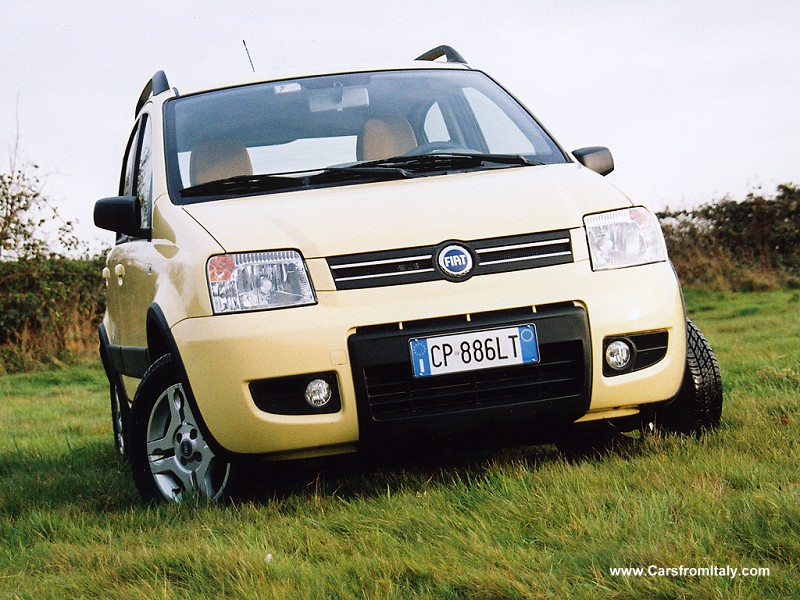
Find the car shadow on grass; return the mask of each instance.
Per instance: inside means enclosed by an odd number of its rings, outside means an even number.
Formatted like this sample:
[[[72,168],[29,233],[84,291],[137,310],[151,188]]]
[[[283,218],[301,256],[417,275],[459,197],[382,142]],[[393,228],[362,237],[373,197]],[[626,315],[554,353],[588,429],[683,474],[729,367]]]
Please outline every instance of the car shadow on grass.
[[[571,463],[602,460],[606,457],[624,459],[646,452],[647,443],[643,439],[620,434],[603,447],[557,447],[553,444],[529,445],[477,450],[458,446],[418,447],[401,451],[378,450],[324,458],[276,462],[241,460],[235,463],[230,496],[232,502],[266,503],[313,497],[370,498],[406,490],[423,490],[428,486],[480,481],[506,471],[536,471],[543,465],[565,460]],[[126,511],[142,504],[133,481],[128,461],[117,454],[110,443],[98,441],[57,453],[47,453],[39,449],[21,449],[0,454],[0,514],[12,516],[33,510],[77,506],[87,512],[103,512]]]
[[[280,462],[247,461],[236,465],[231,500],[264,503],[276,500],[282,501],[293,497],[334,496],[346,499],[377,497],[401,491],[420,491],[431,485],[451,485],[458,482],[477,482],[507,471],[518,472],[522,469],[534,473],[542,466],[565,460],[571,463],[616,458],[623,460],[646,452],[647,442],[641,437],[619,434],[607,446],[572,450],[560,449],[551,443],[532,446],[524,445],[497,449],[471,450],[449,446],[444,448],[407,450],[402,453],[374,452],[304,460]]]

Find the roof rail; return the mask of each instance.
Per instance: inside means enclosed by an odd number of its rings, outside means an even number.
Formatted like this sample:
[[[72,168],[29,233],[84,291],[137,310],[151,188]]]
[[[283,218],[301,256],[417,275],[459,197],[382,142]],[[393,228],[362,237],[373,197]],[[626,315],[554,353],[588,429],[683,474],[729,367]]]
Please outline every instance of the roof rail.
[[[157,95],[170,89],[170,87],[166,75],[163,70],[158,70],[145,86],[137,102],[136,106],[135,115],[138,115],[141,109],[150,97]]]
[[[460,53],[450,46],[446,45],[441,45],[426,52],[414,60],[430,61],[434,61],[439,58],[444,56],[447,62],[452,62],[464,64],[467,62]]]

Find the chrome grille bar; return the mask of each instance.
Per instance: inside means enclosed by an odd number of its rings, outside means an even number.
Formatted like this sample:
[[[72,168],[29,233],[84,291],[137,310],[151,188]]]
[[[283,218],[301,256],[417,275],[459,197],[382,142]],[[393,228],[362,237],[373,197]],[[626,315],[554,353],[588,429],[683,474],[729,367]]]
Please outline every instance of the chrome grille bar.
[[[470,250],[475,260],[475,266],[470,276],[535,268],[572,262],[573,256],[569,229],[546,232],[534,233],[462,242],[453,240],[430,246],[396,249],[329,257],[327,261],[337,290],[343,290],[415,283],[447,279],[436,263],[438,254],[443,247],[458,244]]]

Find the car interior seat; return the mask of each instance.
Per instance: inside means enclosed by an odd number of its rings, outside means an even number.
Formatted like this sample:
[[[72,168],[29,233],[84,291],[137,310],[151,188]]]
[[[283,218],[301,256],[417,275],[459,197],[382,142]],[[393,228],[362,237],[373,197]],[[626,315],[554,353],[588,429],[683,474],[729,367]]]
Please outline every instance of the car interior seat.
[[[366,121],[359,139],[358,158],[365,161],[387,159],[404,154],[417,146],[416,136],[409,122],[400,116],[390,118],[372,118]]]
[[[252,163],[246,148],[242,142],[234,138],[225,138],[205,141],[195,146],[191,153],[190,162],[190,178],[191,186],[241,175],[253,175]]]

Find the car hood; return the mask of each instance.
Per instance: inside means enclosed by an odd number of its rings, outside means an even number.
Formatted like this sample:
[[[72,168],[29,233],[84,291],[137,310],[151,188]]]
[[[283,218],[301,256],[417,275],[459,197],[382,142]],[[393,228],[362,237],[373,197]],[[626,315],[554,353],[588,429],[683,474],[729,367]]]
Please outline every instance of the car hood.
[[[450,240],[470,240],[580,227],[584,214],[631,206],[630,200],[602,177],[578,165],[566,164],[502,169],[366,184],[348,185],[312,190],[303,190],[185,205],[184,210],[206,229],[227,252],[279,249],[299,249],[306,259],[353,253],[438,244]]]

